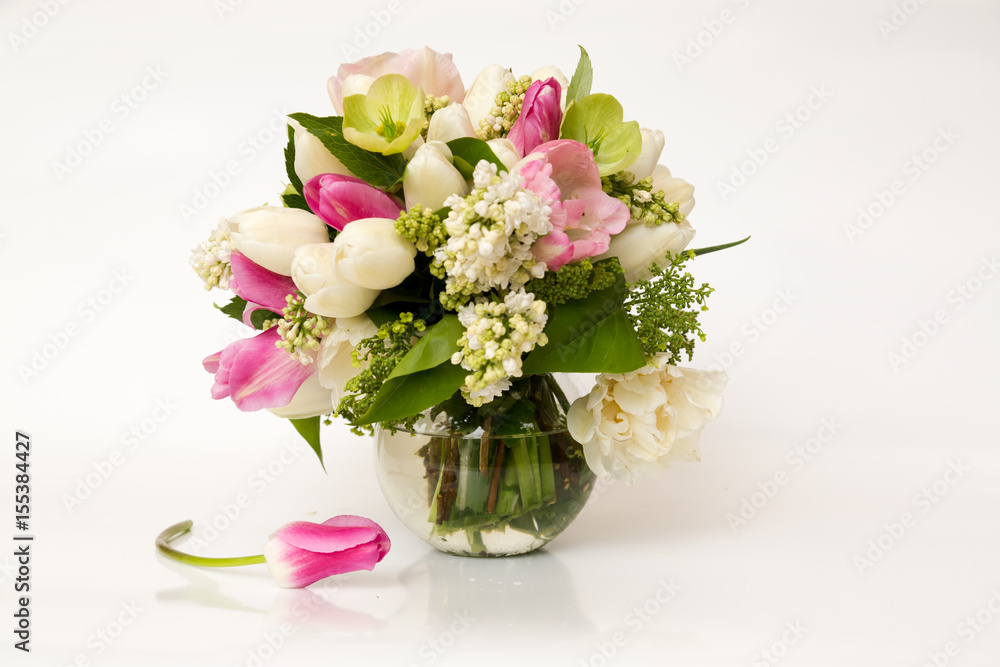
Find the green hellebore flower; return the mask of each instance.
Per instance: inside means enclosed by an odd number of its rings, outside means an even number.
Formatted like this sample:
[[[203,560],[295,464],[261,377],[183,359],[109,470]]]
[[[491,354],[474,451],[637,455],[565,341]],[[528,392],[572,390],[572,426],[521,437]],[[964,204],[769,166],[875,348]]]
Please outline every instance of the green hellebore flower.
[[[403,152],[421,134],[425,119],[424,105],[425,99],[424,92],[400,74],[387,74],[375,80],[366,94],[359,94],[346,97],[343,102],[344,113],[343,130],[345,139],[363,149],[385,155]]]
[[[642,139],[638,121],[623,122],[624,112],[622,106],[613,96],[605,94],[591,94],[573,103],[567,110],[562,124],[560,138],[578,141],[589,146],[593,152],[601,177],[617,173],[629,167],[640,155],[642,148]]]

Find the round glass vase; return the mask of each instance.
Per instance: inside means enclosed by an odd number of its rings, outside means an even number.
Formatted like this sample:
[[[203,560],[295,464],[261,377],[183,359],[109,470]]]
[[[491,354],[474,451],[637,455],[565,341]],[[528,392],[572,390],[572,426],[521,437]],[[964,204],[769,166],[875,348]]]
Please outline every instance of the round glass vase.
[[[566,431],[565,413],[569,403],[551,376],[533,376],[519,382],[484,409],[471,409],[458,397],[424,412],[411,428],[376,429],[376,470],[382,492],[395,514],[411,532],[440,551],[458,555],[486,557],[510,556],[534,551],[559,535],[581,512],[594,486],[594,476],[585,462],[582,446]]]

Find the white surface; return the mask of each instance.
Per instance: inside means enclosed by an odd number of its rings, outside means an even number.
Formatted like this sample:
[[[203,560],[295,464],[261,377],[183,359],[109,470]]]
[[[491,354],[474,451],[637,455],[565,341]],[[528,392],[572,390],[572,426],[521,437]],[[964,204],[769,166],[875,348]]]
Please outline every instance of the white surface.
[[[612,486],[543,554],[502,561],[463,560],[437,555],[408,535],[380,498],[368,443],[337,426],[324,432],[328,475],[301,449],[276,460],[294,434],[285,422],[210,400],[200,358],[222,347],[237,329],[214,311],[185,262],[220,216],[275,199],[283,178],[280,137],[252,149],[246,139],[264,130],[275,111],[329,113],[325,82],[360,27],[388,2],[244,1],[220,19],[211,0],[153,5],[115,0],[65,4],[16,54],[8,36],[40,9],[36,1],[11,0],[0,17],[4,215],[0,219],[5,329],[0,498],[11,498],[14,429],[33,435],[33,654],[11,649],[12,580],[2,573],[2,664],[245,666],[285,622],[293,630],[266,665],[550,664],[599,666],[619,631],[613,664],[771,665],[759,652],[782,640],[789,622],[807,628],[779,664],[923,665],[952,640],[959,652],[948,665],[994,665],[1000,650],[1000,617],[974,632],[966,624],[1000,589],[1000,457],[996,422],[1000,280],[989,281],[966,303],[954,291],[1000,250],[996,200],[1000,9],[993,1],[901,2],[919,10],[887,38],[876,24],[893,13],[893,2],[587,2],[417,3],[409,0],[359,55],[426,44],[453,52],[466,82],[496,59],[523,73],[552,62],[571,73],[582,43],[595,61],[595,90],[618,95],[629,117],[665,130],[665,163],[698,187],[697,246],[753,235],[746,247],[697,261],[694,272],[716,288],[695,366],[724,365],[732,376],[724,415],[703,435],[703,460],[628,487]],[[394,543],[378,569],[300,592],[277,591],[262,568],[215,572],[173,566],[153,554],[157,531],[188,516],[204,527],[241,494],[251,503],[203,553],[225,555],[254,552],[271,529],[289,520],[358,512],[382,523]],[[724,200],[716,184],[771,137],[779,148],[736,194]],[[61,182],[52,165],[107,116],[114,130]],[[897,178],[906,190],[853,244],[843,230]],[[726,518],[780,470],[788,479],[750,522],[734,532]],[[679,71],[673,56],[727,8],[733,19],[694,62]],[[894,371],[887,357],[939,310],[946,320],[912,360]],[[117,449],[124,459],[83,504],[68,511],[63,498]],[[22,381],[17,369],[70,323],[80,329],[36,377]],[[916,522],[863,574],[855,560],[907,511]],[[241,172],[188,222],[179,211],[231,160]],[[917,181],[905,169],[910,156],[932,145],[941,127],[959,137]],[[158,66],[167,77],[125,118],[114,102]],[[842,425],[816,456],[798,469],[787,454],[816,435],[825,418]],[[791,137],[776,124],[808,100],[814,86],[832,94]],[[969,468],[932,506],[914,496],[944,477],[953,461]],[[172,403],[171,413],[131,450],[125,434],[153,415],[158,400]],[[114,623],[125,603],[143,610],[108,648],[95,634]],[[95,314],[82,302],[101,296],[116,270],[128,271],[128,284]],[[656,602],[662,580],[681,587],[668,603]],[[795,299],[782,315],[768,310],[783,290]],[[282,472],[268,483],[256,472],[270,464]],[[657,612],[640,621],[633,610],[644,605]],[[569,14],[552,28],[547,10]]]

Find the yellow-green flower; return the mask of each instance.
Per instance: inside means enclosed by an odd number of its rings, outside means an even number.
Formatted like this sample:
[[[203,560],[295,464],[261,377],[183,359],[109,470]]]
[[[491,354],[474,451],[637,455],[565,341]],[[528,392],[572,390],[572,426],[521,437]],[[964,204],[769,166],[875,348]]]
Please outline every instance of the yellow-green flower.
[[[562,124],[560,138],[574,140],[588,145],[592,151],[601,176],[605,176],[617,173],[630,166],[640,155],[642,148],[642,137],[637,121],[623,122],[624,112],[622,106],[613,96],[605,94],[591,94],[575,102],[567,109]]]
[[[403,152],[422,132],[425,119],[424,103],[425,99],[424,92],[400,74],[387,74],[375,80],[366,94],[359,94],[346,97],[343,102],[344,114],[343,128],[345,138],[355,145],[366,150],[387,155]]]

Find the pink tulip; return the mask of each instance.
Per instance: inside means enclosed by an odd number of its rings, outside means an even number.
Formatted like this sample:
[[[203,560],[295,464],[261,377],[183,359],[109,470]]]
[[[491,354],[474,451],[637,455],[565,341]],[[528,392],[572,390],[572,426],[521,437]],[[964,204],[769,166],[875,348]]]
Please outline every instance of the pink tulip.
[[[511,128],[508,137],[521,155],[527,155],[540,145],[558,138],[562,119],[561,100],[561,85],[554,77],[549,79],[534,81],[527,89],[520,114]]]
[[[304,194],[310,208],[315,214],[329,225],[341,232],[348,223],[359,219],[372,218],[397,218],[402,208],[396,200],[382,191],[355,177],[337,174],[322,174],[311,179],[304,187]]]
[[[568,263],[602,254],[608,249],[611,235],[622,232],[631,214],[625,204],[603,192],[598,168],[594,161],[592,151],[584,144],[570,140],[556,140],[540,145],[513,168],[525,178],[525,186],[534,192],[544,201],[554,201],[550,218],[554,230],[537,241],[531,248],[535,258],[546,263],[549,270],[556,270]]]
[[[251,338],[235,341],[221,351],[206,358],[202,363],[205,370],[215,375],[215,382],[211,391],[212,399],[231,398],[241,411],[254,411],[262,409],[283,407],[289,404],[302,384],[315,372],[315,363],[304,365],[284,349],[276,347],[279,336],[277,328],[273,327]]]
[[[264,555],[271,575],[279,585],[285,588],[301,588],[328,577],[359,570],[372,570],[376,564],[382,560],[390,548],[390,541],[384,530],[376,523],[363,517],[346,515],[332,518],[320,524],[308,522],[292,522],[278,529],[264,547]]]
[[[295,293],[296,287],[291,278],[271,271],[260,266],[240,253],[232,253],[230,260],[232,275],[229,287],[239,296],[249,303],[244,313],[244,322],[247,323],[251,312],[260,308],[266,308],[279,314],[285,308],[287,295]]]
[[[447,95],[452,102],[463,102],[465,91],[459,71],[452,61],[452,55],[439,53],[426,46],[420,49],[408,49],[398,53],[388,52],[340,66],[336,76],[331,77],[328,82],[328,92],[335,110],[340,115],[343,110],[343,97],[342,90],[345,78],[357,74],[375,78],[389,73],[401,74],[425,93],[439,97]]]

